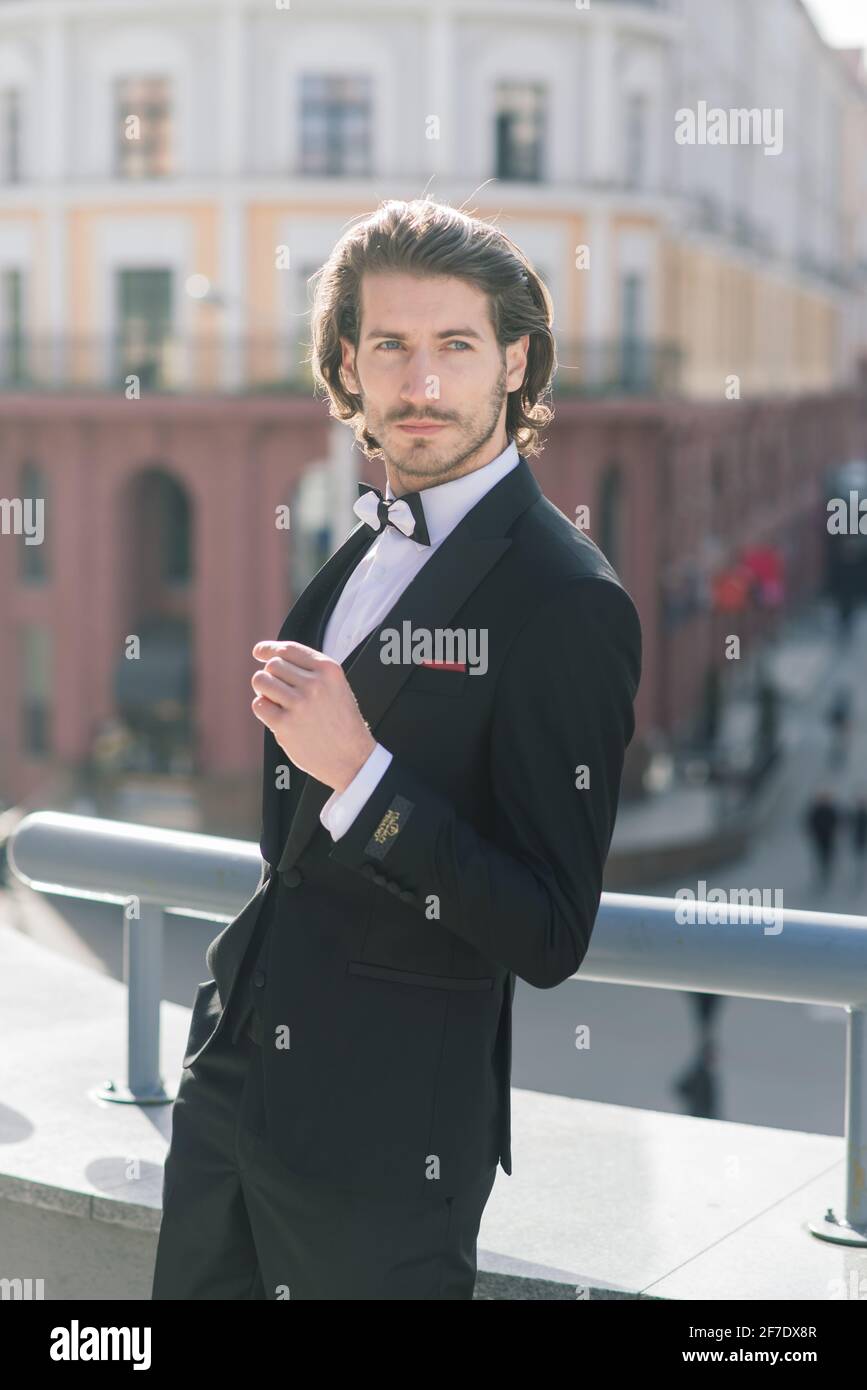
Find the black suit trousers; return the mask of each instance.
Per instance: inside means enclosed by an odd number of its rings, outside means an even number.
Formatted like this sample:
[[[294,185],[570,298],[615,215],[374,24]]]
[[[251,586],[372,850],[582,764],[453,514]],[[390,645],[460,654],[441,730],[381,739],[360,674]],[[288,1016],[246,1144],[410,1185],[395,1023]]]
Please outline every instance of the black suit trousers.
[[[267,1145],[260,1047],[245,1033],[234,1044],[231,1027],[224,1027],[191,1067],[184,1069],[173,1111],[173,1132],[164,1172],[163,1211],[152,1290],[153,1300],[245,1300],[250,1299],[353,1300],[472,1299],[476,1273],[476,1242],[482,1214],[494,1183],[496,1167],[449,1199],[426,1193],[420,1200],[352,1192],[290,1172]]]

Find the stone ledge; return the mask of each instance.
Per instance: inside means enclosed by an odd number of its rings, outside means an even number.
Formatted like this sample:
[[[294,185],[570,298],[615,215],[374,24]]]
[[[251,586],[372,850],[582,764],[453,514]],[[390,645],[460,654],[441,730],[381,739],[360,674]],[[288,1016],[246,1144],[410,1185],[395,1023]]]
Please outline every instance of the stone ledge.
[[[516,1089],[512,1089],[513,1177],[499,1171],[479,1232],[479,1299],[576,1300],[576,1286],[594,1299],[828,1299],[854,1269],[867,1282],[867,1253],[818,1241],[806,1229],[830,1205],[842,1212],[845,1143],[841,1137],[714,1121]],[[90,1092],[107,1076],[125,1079],[126,990],[117,982],[0,927],[0,1050],[19,1062],[0,1090],[0,1277],[51,1277],[48,1297],[147,1298],[160,1216],[163,1163],[171,1127],[171,1106],[140,1107],[95,1101]],[[189,1024],[190,1010],[164,1003],[162,1038],[163,1074],[170,1092],[177,1083]]]

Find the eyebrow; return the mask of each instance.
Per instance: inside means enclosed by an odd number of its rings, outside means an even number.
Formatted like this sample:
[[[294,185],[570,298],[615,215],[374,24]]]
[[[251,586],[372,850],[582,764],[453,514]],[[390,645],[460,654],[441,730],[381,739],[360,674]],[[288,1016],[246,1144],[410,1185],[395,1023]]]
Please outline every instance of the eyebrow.
[[[451,330],[447,330],[437,333],[435,337],[441,340],[453,337],[470,338],[483,341],[482,335],[470,328],[458,328]],[[407,336],[400,333],[377,328],[369,331],[364,335],[365,339],[380,338],[393,339],[403,341]]]

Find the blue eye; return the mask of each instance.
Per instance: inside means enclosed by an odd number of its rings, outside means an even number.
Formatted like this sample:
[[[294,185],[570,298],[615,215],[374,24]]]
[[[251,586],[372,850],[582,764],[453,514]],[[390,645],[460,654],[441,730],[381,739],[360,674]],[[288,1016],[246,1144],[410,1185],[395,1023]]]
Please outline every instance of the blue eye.
[[[452,340],[445,346],[452,347],[460,347],[468,350],[472,350],[470,344],[464,340]],[[389,344],[396,344],[399,348],[401,345],[399,340],[384,340],[378,344],[376,350],[383,348],[387,348]]]

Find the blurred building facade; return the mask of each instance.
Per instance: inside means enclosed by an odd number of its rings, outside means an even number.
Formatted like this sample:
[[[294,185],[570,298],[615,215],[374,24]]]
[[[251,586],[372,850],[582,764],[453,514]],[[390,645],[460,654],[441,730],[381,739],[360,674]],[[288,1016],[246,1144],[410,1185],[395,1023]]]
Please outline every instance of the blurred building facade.
[[[349,218],[373,206],[384,193],[420,194],[425,188],[499,218],[541,269],[556,301],[563,362],[561,387],[679,388],[687,395],[719,398],[719,381],[735,364],[749,392],[822,389],[851,380],[864,340],[842,325],[863,299],[867,236],[864,212],[865,88],[852,64],[824,45],[799,1],[595,0],[584,10],[567,0],[377,0],[297,0],[285,11],[237,0],[214,7],[195,0],[71,0],[60,9],[22,0],[0,8],[0,86],[3,98],[3,379],[103,388],[135,368],[145,387],[206,390],[304,382],[306,282]],[[782,111],[774,141],[716,144],[709,119],[691,144],[674,139],[677,112]],[[213,287],[204,301],[188,291],[197,275]],[[581,247],[589,247],[589,265],[575,266]]]
[[[594,0],[584,9],[568,0],[296,0],[284,10],[250,1],[68,0],[61,8],[18,0],[0,6],[0,495],[46,498],[46,543],[1,536],[0,796],[14,800],[44,786],[48,769],[83,766],[106,723],[120,715],[136,739],[142,768],[210,776],[229,802],[256,779],[260,729],[249,710],[252,641],[279,626],[293,596],[351,526],[352,482],[364,462],[311,396],[307,352],[308,281],[349,221],[388,196],[434,195],[498,221],[539,267],[555,299],[559,359],[555,422],[535,470],[546,493],[569,514],[588,503],[592,530],[640,605],[647,647],[634,759],[648,730],[675,730],[691,718],[719,637],[706,595],[742,545],[780,544],[796,559],[789,597],[816,582],[819,546],[810,544],[824,466],[865,448],[861,377],[866,339],[867,206],[864,163],[867,103],[859,64],[825,47],[799,0]],[[758,112],[762,141],[712,143],[707,116]],[[683,111],[695,115],[695,143],[678,143]],[[291,503],[291,535],[274,523],[278,509]],[[127,639],[139,636],[142,656],[132,664]],[[756,615],[757,637],[774,614]]]

